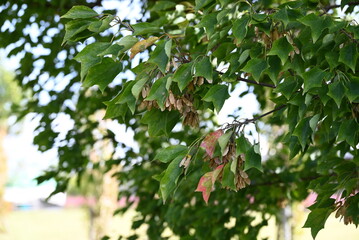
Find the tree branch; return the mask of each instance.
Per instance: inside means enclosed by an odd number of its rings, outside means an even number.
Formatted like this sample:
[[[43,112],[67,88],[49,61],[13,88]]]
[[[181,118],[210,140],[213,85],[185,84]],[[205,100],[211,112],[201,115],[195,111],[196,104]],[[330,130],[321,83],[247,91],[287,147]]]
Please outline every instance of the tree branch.
[[[283,105],[282,105],[268,112],[256,117],[252,119],[247,120],[249,124],[250,121],[251,122],[255,122],[257,120],[270,114],[280,110],[286,107],[287,105],[285,104]]]
[[[271,84],[257,82],[253,80],[246,79],[241,77],[237,77],[237,80],[253,84],[263,86],[265,87],[276,88],[276,86]]]
[[[322,8],[324,11],[324,13],[322,15],[326,13],[330,10],[332,9],[341,7],[341,5],[340,4],[336,4],[334,5],[329,5],[325,6]],[[354,2],[349,2],[344,5],[352,6],[356,6],[359,5],[359,1],[352,1]]]

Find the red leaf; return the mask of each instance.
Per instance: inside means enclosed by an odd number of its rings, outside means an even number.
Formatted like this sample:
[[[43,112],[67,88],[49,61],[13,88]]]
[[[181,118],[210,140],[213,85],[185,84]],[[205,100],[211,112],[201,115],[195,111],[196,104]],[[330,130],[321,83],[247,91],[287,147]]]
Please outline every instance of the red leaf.
[[[213,156],[216,144],[217,141],[219,137],[223,135],[223,130],[221,129],[218,130],[208,134],[204,139],[201,144],[201,147],[205,148],[207,155],[208,155],[212,158]]]
[[[219,175],[222,170],[224,165],[220,165],[213,171],[205,173],[202,177],[201,177],[196,190],[194,191],[198,192],[202,192],[202,196],[207,205],[211,193],[214,189],[214,184]]]

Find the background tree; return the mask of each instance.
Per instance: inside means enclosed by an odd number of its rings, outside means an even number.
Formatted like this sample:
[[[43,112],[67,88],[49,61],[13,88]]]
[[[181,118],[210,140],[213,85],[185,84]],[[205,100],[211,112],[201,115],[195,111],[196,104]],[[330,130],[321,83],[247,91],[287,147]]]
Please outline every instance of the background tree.
[[[7,160],[5,152],[3,148],[4,139],[7,135],[8,127],[7,121],[12,112],[11,105],[15,103],[19,103],[20,99],[20,90],[16,83],[14,79],[14,75],[0,67],[0,206],[2,206],[0,209],[0,231],[4,231],[4,217],[6,210],[6,204],[4,200],[4,195],[5,187],[7,179]]]
[[[357,62],[358,26],[352,20],[336,17],[336,9],[346,7],[346,13],[353,12],[358,2],[343,1],[338,5],[331,1],[265,1],[197,0],[193,1],[147,1],[142,3],[143,22],[134,23],[117,17],[114,11],[103,11],[100,1],[88,3],[84,1],[30,1],[25,4],[6,3],[2,7],[2,47],[8,47],[9,54],[24,54],[17,73],[24,89],[31,89],[34,98],[28,100],[25,112],[36,112],[42,117],[35,142],[43,152],[54,147],[58,147],[59,165],[38,178],[39,182],[54,178],[57,182],[56,192],[65,190],[69,180],[75,173],[81,177],[88,169],[106,165],[108,170],[114,165],[122,165],[122,170],[117,174],[125,188],[119,195],[128,197],[134,194],[140,198],[134,230],[144,224],[148,225],[147,235],[152,239],[159,239],[165,228],[169,228],[182,239],[229,239],[235,235],[243,239],[255,239],[260,229],[268,223],[268,216],[280,217],[280,210],[287,205],[306,198],[310,190],[319,194],[304,227],[311,227],[313,238],[322,229],[327,218],[333,212],[344,218],[344,224],[358,224],[358,97],[359,81],[355,74],[358,68]],[[252,118],[237,115],[235,121],[219,127],[213,119],[214,112],[219,112],[232,90],[239,86],[240,81],[249,85],[240,96],[251,93],[256,94],[262,113]],[[134,138],[139,145],[139,151],[125,145],[123,140],[110,131],[98,133],[98,122],[93,116],[106,107],[105,118],[112,119],[134,130]],[[125,149],[125,157],[115,157],[100,164],[92,164],[89,158],[89,150],[96,142],[106,140]],[[262,160],[256,132],[244,131],[252,124],[257,124],[259,131],[270,127],[269,136],[273,139],[272,150]],[[60,112],[73,120],[74,127],[61,139],[51,123]],[[255,224],[252,212],[260,212],[261,220]],[[38,28],[38,35],[32,35],[28,28]],[[119,73],[134,72],[133,79]],[[233,226],[224,225],[235,218]],[[135,68],[135,59],[140,62]]]

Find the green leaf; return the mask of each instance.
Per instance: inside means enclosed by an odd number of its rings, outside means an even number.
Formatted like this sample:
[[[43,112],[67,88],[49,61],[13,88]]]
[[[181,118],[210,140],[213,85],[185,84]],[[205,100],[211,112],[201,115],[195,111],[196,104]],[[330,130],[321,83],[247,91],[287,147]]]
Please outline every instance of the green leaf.
[[[151,23],[146,22],[142,22],[140,23],[139,23],[131,25],[134,30],[133,36],[134,35],[141,35],[157,33],[161,32],[161,28],[158,27]]]
[[[255,144],[246,152],[245,157],[245,162],[244,171],[247,171],[248,169],[255,168],[262,172],[263,172],[262,166],[261,163],[261,156],[259,150],[259,145],[257,144]]]
[[[88,28],[90,24],[94,22],[96,20],[86,19],[75,19],[77,20],[73,20],[65,24],[65,35],[63,40],[62,45],[66,43],[68,41],[76,41],[76,36],[80,33],[84,31]]]
[[[62,18],[77,19],[90,18],[98,16],[98,13],[90,8],[85,6],[73,6],[67,13],[60,17]]]
[[[160,11],[167,10],[176,6],[176,3],[172,1],[156,1],[154,5],[151,9],[151,11],[156,11],[154,12]]]
[[[206,31],[208,38],[210,38],[214,32],[217,22],[217,12],[215,12],[204,16],[200,22],[195,26],[199,28],[203,27],[207,30]]]
[[[162,111],[158,109],[152,109],[151,111],[147,111],[142,118],[141,122],[145,124],[148,124],[148,132],[151,137],[163,135],[163,134],[167,136],[171,133],[171,131],[176,124],[180,118],[180,114],[176,111]]]
[[[188,148],[186,146],[182,145],[174,145],[163,149],[162,149],[158,152],[154,158],[156,160],[158,160],[164,163],[167,163],[171,161],[180,155],[184,155],[188,152]]]
[[[110,58],[104,58],[101,63],[99,63],[95,65],[90,68],[86,77],[83,83],[84,88],[85,87],[90,87],[94,85],[98,85],[102,93],[107,86],[107,85],[112,82],[115,77],[122,71],[122,64],[117,62],[115,62]]]
[[[218,142],[221,149],[221,151],[222,155],[223,155],[229,141],[233,133],[233,131],[227,131],[227,132],[218,138]]]
[[[347,29],[354,34],[354,39],[359,39],[359,26],[357,25],[349,25]]]
[[[135,110],[136,100],[132,93],[132,89],[136,82],[137,81],[129,81],[124,84],[123,89],[119,95],[117,99],[116,104],[127,104],[132,113],[133,114]]]
[[[213,81],[213,70],[212,65],[210,61],[209,57],[206,56],[201,59],[201,60],[196,62],[195,65],[195,76],[198,77],[200,76],[205,78],[211,81],[212,79]]]
[[[246,154],[246,152],[250,150],[252,147],[251,143],[248,140],[245,136],[242,135],[236,139],[236,156],[239,156],[241,154]]]
[[[305,25],[310,27],[313,41],[314,44],[318,39],[323,31],[330,26],[330,22],[328,18],[320,17],[312,13],[311,13],[297,20]]]
[[[97,55],[99,56],[112,55],[112,58],[115,60],[118,56],[122,54],[126,51],[130,49],[132,46],[138,42],[138,40],[137,38],[130,35],[124,37],[119,41],[109,47],[104,51]]]
[[[222,108],[225,101],[230,96],[228,92],[228,87],[224,85],[213,85],[202,99],[203,100],[207,102],[212,102],[217,112],[218,113],[221,109]]]
[[[277,85],[278,83],[278,76],[282,68],[281,64],[281,60],[276,56],[269,56],[268,58],[268,62],[269,66],[266,71],[266,72],[274,84]]]
[[[283,94],[287,100],[289,100],[294,92],[298,89],[299,85],[298,81],[295,77],[291,76],[284,78],[283,82],[280,83],[274,91],[275,92]]]
[[[277,55],[281,60],[283,66],[286,62],[288,58],[290,52],[294,50],[293,46],[288,42],[286,37],[283,37],[279,39],[275,40],[272,47],[268,55]]]
[[[342,82],[340,81],[334,81],[333,83],[329,84],[329,90],[327,94],[327,95],[334,99],[334,100],[338,107],[339,108],[341,104],[343,97],[345,96],[346,90]]]
[[[152,86],[148,96],[145,100],[156,100],[161,110],[164,110],[164,104],[168,95],[168,92],[166,88],[167,81],[170,76],[168,75],[156,80],[154,84]]]
[[[311,228],[311,233],[314,240],[320,230],[324,228],[325,223],[330,214],[332,213],[333,209],[331,208],[316,208],[318,209],[313,209],[309,214],[307,219],[303,227],[306,228]]]
[[[289,159],[292,159],[298,154],[301,149],[300,143],[299,142],[298,137],[294,136],[291,136],[289,142],[289,146],[290,152]]]
[[[310,119],[309,124],[312,131],[315,132],[316,130],[317,124],[320,118],[320,114],[317,114],[315,115]]]
[[[355,73],[355,69],[358,56],[356,45],[353,43],[344,47],[340,50],[339,61],[340,62],[344,63],[346,65]]]
[[[160,189],[162,198],[164,203],[165,203],[169,195],[175,190],[177,182],[179,177],[182,173],[182,169],[179,165],[186,153],[182,153],[182,154],[176,157],[168,166],[164,174],[164,175],[160,181]]]
[[[202,8],[206,6],[208,4],[214,0],[195,0],[195,10],[197,11]]]
[[[350,77],[350,81],[346,82],[347,92],[347,94],[346,95],[350,102],[352,102],[359,98],[359,77],[353,76],[354,75],[349,75]]]
[[[335,69],[339,64],[338,60],[339,56],[338,52],[334,51],[330,51],[325,54],[325,58],[329,65],[331,70]]]
[[[289,22],[289,19],[287,9],[286,7],[285,7],[281,9],[273,15],[273,18],[279,20],[283,22],[285,27],[286,27]]]
[[[110,24],[114,19],[114,16],[110,15],[103,19],[96,22],[91,23],[89,27],[88,26],[88,30],[92,31],[97,33],[102,32],[111,27]]]
[[[247,27],[249,23],[250,19],[250,16],[248,15],[243,15],[240,19],[236,19],[233,23],[232,29],[234,37],[236,38],[238,43],[240,43],[245,39],[247,32]]]
[[[312,133],[312,128],[311,130],[310,122],[311,118],[309,117],[302,119],[298,124],[294,131],[293,130],[293,135],[298,137],[298,138],[303,150],[307,144],[308,140]]]
[[[186,87],[192,80],[192,70],[193,62],[189,62],[191,63],[186,63],[181,65],[174,74],[173,77],[173,81],[178,83],[178,86],[181,91],[183,91]]]
[[[222,181],[222,185],[223,187],[227,187],[231,189],[236,191],[235,178],[235,174],[231,171],[231,167],[230,164],[226,164],[223,169]]]
[[[353,147],[354,147],[354,149],[358,142],[357,133],[358,125],[353,118],[348,120],[345,120],[341,123],[338,134],[338,141],[345,141]]]
[[[263,59],[260,59],[257,58],[249,60],[242,70],[243,71],[249,73],[251,73],[254,80],[258,82],[263,71],[267,69],[268,67],[268,66],[267,62]]]
[[[315,67],[313,68],[307,72],[303,73],[304,85],[304,93],[313,88],[320,87],[321,87],[324,78],[328,76],[328,74],[317,67]]]
[[[145,78],[142,78],[138,80],[136,80],[136,82],[133,86],[131,90],[131,92],[136,99],[137,101],[138,99],[138,98],[142,90],[148,79],[148,77],[143,77]]]
[[[111,57],[114,61],[118,57],[119,53],[124,47],[117,44],[114,44],[110,46],[102,52],[97,55],[97,56],[102,57],[106,56],[107,55],[111,55]]]
[[[158,42],[156,47],[154,51],[151,54],[151,56],[148,61],[149,62],[156,64],[163,74],[165,74],[167,65],[171,55],[172,41],[173,40],[170,40],[166,41],[162,41]]]
[[[120,92],[119,94],[112,99],[112,100],[104,102],[105,105],[107,106],[106,111],[104,118],[104,119],[108,119],[115,118],[121,116],[123,120],[125,116],[128,108],[126,104],[116,104],[120,96]]]
[[[241,65],[246,61],[249,56],[250,52],[250,49],[247,49],[243,51],[240,56],[238,60],[239,64],[240,65]]]
[[[86,46],[85,48],[74,57],[74,61],[75,60],[81,63],[81,71],[80,75],[81,77],[81,81],[83,81],[88,72],[91,67],[101,62],[101,58],[97,56],[98,54],[106,49],[110,46],[110,43],[102,42],[96,42]]]

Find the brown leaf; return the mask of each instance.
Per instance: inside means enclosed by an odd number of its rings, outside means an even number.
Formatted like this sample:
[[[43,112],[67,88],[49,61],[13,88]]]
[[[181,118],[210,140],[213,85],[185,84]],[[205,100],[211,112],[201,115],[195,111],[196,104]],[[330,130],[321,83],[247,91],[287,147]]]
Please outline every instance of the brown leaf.
[[[154,44],[158,39],[158,37],[150,37],[147,39],[145,39],[138,42],[134,45],[132,47],[130,51],[131,51],[130,59],[133,59],[138,53],[143,51],[149,47],[150,46]]]

